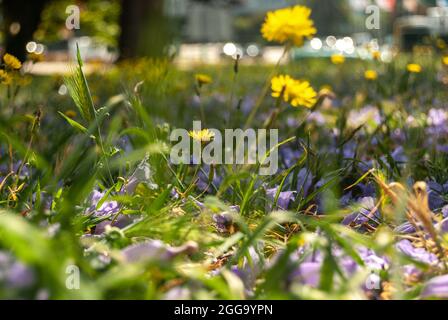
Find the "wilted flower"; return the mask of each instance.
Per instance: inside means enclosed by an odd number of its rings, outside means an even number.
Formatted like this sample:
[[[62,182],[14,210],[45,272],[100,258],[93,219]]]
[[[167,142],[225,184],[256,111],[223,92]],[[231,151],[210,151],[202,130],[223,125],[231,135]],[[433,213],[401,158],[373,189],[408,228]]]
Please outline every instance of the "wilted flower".
[[[212,141],[215,135],[213,132],[208,129],[204,129],[202,130],[194,131],[190,131],[189,134],[194,140],[205,143],[205,142],[209,142]]]
[[[22,63],[14,56],[10,54],[6,53],[3,57],[3,60],[6,66],[11,69],[17,70],[21,68],[22,67]]]
[[[317,30],[314,26],[314,22],[310,19],[311,9],[304,6],[298,6],[300,5],[289,8],[285,8],[270,12],[268,12],[265,21],[262,26],[261,31],[264,38],[269,41],[275,41],[281,43],[290,42],[299,47],[303,45],[305,38],[309,38],[316,34]]]
[[[333,54],[331,57],[331,62],[336,65],[340,65],[345,63],[345,56],[341,54]]]
[[[368,80],[372,81],[377,80],[378,76],[377,72],[374,70],[367,70],[366,72],[365,70],[364,76],[366,80]]]
[[[420,73],[422,71],[422,67],[418,64],[412,63],[413,64],[408,64],[407,67],[408,72],[413,73]]]

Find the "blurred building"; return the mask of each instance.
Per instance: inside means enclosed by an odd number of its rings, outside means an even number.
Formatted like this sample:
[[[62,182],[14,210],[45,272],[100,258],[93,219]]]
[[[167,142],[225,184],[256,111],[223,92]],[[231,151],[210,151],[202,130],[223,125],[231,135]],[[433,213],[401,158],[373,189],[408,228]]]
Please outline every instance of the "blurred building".
[[[398,0],[396,11],[397,18],[394,23],[394,30],[395,42],[404,50],[408,51],[412,50],[415,45],[424,44],[432,39],[436,39],[440,38],[448,42],[448,0]]]
[[[236,17],[241,16],[252,16],[263,15],[267,11],[290,5],[291,3],[286,0],[212,0],[208,1],[190,0],[166,0],[165,5],[166,14],[181,21],[182,34],[183,40],[190,43],[205,42],[215,42],[238,41],[240,35],[235,26]]]

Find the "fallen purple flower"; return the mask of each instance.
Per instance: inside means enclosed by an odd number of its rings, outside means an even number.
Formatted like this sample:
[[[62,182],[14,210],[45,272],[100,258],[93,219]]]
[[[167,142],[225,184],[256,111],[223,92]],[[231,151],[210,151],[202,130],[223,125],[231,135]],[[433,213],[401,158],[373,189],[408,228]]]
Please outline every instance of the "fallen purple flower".
[[[448,275],[444,275],[444,276],[435,277],[427,282],[422,292],[421,297],[424,298],[431,298],[448,299]]]
[[[141,262],[158,261],[163,262],[167,262],[182,254],[186,254],[188,255],[197,252],[199,246],[194,242],[188,242],[182,246],[178,247],[172,247],[159,240],[152,240],[129,246],[121,251],[126,261],[132,263]]]
[[[437,263],[438,259],[436,255],[427,251],[423,248],[415,248],[409,240],[402,240],[396,244],[396,247],[399,251],[413,259],[420,262],[432,265]]]

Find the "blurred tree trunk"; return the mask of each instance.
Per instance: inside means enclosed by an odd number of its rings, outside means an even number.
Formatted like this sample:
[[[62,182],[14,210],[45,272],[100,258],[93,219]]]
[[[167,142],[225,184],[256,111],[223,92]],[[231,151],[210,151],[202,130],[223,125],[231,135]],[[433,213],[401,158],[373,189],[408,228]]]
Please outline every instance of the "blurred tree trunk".
[[[26,60],[26,44],[33,39],[33,35],[37,28],[41,20],[41,14],[45,6],[50,0],[2,0],[1,6],[4,19],[3,22],[3,27],[5,38],[5,52],[12,54],[22,61]]]
[[[306,3],[312,10],[312,16],[316,26],[318,26],[318,32],[320,36],[327,35],[337,35],[345,33],[350,30],[345,30],[347,26],[349,19],[349,8],[346,0],[321,0],[317,1],[313,0],[307,0]]]
[[[168,30],[168,24],[164,15],[163,8],[164,0],[121,0],[121,6],[122,10],[120,19],[121,33],[119,41],[120,59],[128,59],[146,56],[162,56],[170,37]]]

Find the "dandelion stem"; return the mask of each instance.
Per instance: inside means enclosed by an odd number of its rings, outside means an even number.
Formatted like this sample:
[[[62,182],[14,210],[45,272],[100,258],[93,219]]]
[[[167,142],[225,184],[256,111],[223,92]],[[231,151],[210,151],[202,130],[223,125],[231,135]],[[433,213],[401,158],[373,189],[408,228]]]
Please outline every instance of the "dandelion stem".
[[[271,78],[275,75],[283,59],[291,49],[291,44],[287,44],[284,48],[283,52],[281,56],[278,60],[274,68],[268,78],[267,78],[261,93],[257,100],[255,105],[248,117],[248,118],[245,125],[245,129],[251,128],[250,127],[261,105],[269,90]]]

